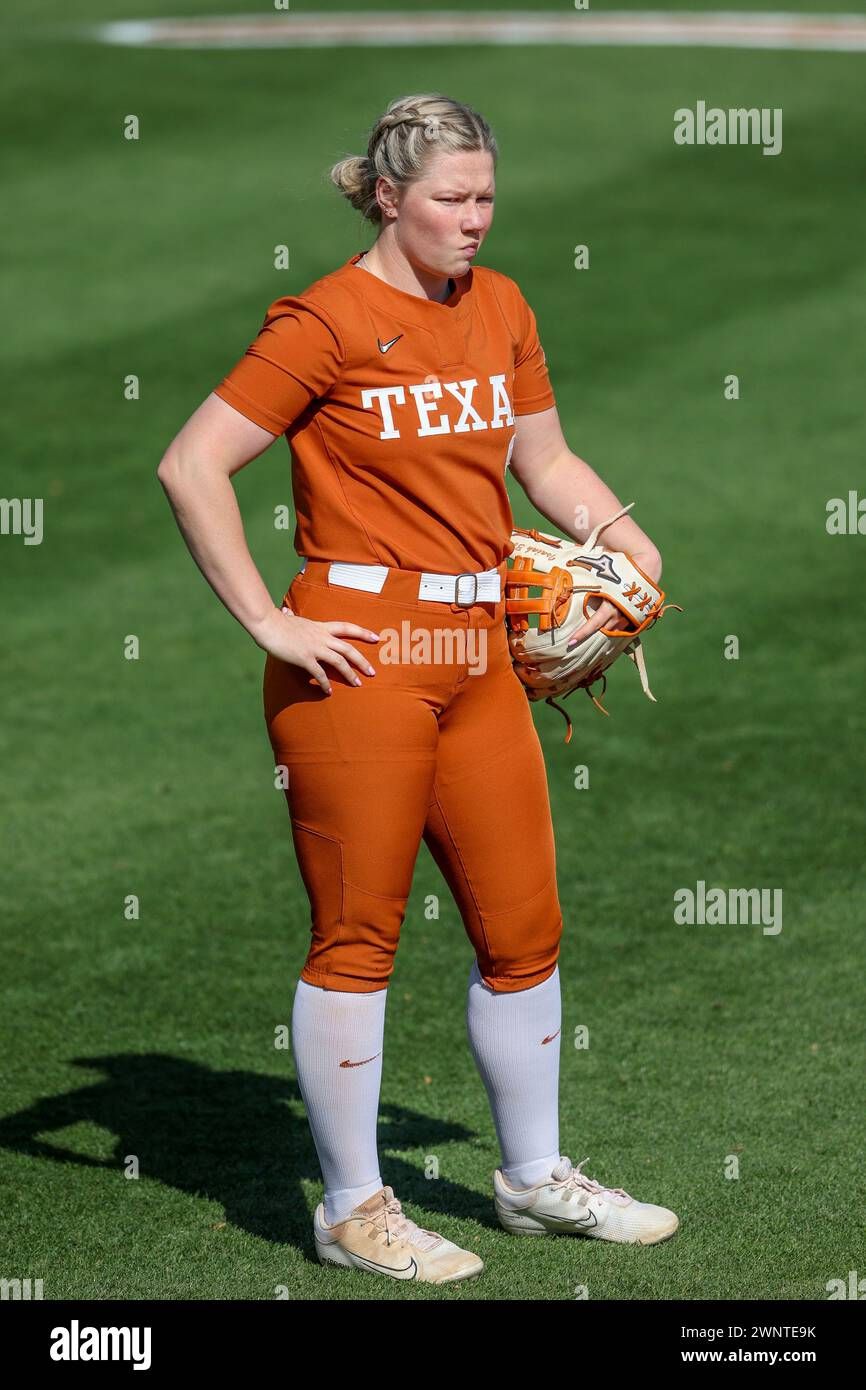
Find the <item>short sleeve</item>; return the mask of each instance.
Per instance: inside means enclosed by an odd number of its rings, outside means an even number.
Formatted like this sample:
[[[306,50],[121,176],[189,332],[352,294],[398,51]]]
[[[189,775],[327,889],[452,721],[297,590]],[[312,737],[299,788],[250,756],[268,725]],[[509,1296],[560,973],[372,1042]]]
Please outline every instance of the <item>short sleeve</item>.
[[[345,356],[344,344],[338,326],[326,310],[301,297],[287,296],[274,301],[268,310],[260,332],[241,358],[215,389],[215,394],[263,428],[277,435],[284,433],[313,400],[324,395],[337,382]]]
[[[513,394],[513,409],[515,415],[531,414],[548,409],[556,404],[555,396],[549,378],[545,354],[538,337],[536,317],[522,294],[518,290],[520,339],[515,349]]]

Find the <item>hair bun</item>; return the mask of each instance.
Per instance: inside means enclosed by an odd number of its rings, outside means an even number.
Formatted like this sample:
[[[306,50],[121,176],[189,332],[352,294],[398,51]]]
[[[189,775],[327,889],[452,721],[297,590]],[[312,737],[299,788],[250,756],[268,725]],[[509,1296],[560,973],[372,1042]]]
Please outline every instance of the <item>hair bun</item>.
[[[376,194],[377,179],[384,177],[395,187],[404,188],[423,176],[432,146],[434,132],[438,142],[437,149],[446,153],[485,150],[491,155],[495,166],[498,154],[495,138],[483,117],[471,108],[438,92],[411,95],[398,99],[377,119],[370,132],[366,155],[351,156],[337,162],[330,170],[331,180],[366,220],[381,227],[383,218]]]

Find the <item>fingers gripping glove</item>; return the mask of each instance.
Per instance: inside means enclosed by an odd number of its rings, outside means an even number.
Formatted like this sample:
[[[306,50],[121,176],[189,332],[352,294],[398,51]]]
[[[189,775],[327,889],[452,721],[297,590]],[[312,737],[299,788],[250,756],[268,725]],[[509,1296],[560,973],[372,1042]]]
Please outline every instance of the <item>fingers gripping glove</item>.
[[[573,727],[568,713],[555,701],[582,687],[602,713],[609,714],[590,688],[601,679],[603,697],[606,687],[606,670],[625,652],[636,666],[645,695],[654,701],[648,682],[640,635],[651,627],[670,606],[682,611],[678,604],[664,604],[665,593],[623,552],[605,548],[599,541],[600,532],[631,509],[633,502],[597,526],[583,543],[529,529],[514,528],[511,538],[513,546],[505,579],[507,633],[514,669],[525,687],[530,700],[545,700],[564,715],[568,726],[565,742],[570,743]],[[609,600],[629,621],[628,629],[599,629],[567,652],[566,648],[573,635],[592,614],[592,600]],[[537,626],[530,625],[530,615],[537,615]],[[531,596],[532,589],[541,591],[539,596]]]

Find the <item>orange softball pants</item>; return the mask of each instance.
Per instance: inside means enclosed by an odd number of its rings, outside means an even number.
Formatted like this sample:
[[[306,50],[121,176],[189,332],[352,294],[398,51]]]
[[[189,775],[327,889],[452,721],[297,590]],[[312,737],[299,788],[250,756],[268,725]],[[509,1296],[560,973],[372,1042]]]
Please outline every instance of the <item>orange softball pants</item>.
[[[355,687],[330,664],[323,662],[333,691],[330,696],[300,667],[267,655],[263,685],[264,715],[276,762],[287,769],[286,797],[296,858],[311,905],[311,942],[300,977],[311,984],[340,991],[371,992],[388,987],[422,837],[454,897],[485,983],[497,992],[517,992],[544,982],[556,968],[563,923],[557,888],[554,840],[545,763],[526,694],[511,665],[505,624],[504,561],[501,566],[501,600],[463,604],[418,599],[418,572],[389,569],[381,593],[368,592],[328,582],[329,562],[308,560],[282,600],[296,615],[316,621],[345,620],[380,634],[380,643],[347,638],[377,671]]]

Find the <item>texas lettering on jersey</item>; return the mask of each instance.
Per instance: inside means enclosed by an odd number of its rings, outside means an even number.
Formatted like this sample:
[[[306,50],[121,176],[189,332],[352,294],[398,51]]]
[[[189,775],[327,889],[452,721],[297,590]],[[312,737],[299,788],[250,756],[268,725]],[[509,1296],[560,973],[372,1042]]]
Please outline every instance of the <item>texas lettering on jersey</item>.
[[[488,413],[486,419],[472,403],[472,397],[478,386],[478,379],[471,378],[460,381],[433,381],[425,383],[366,388],[361,390],[361,402],[364,407],[379,410],[383,424],[379,439],[394,439],[403,437],[395,419],[395,407],[405,405],[408,399],[414,403],[417,420],[416,437],[511,427],[515,422],[506,387],[506,373],[490,376],[486,402],[483,407]],[[460,406],[460,415],[453,423],[449,414],[440,412],[436,402],[446,397],[447,392]]]
[[[400,291],[359,265],[360,251],[298,295],[280,297],[269,306],[260,333],[214,392],[225,402],[275,436],[285,435],[290,449],[292,491],[296,520],[294,543],[298,556],[451,573],[495,567],[510,553],[513,521],[505,476],[514,448],[516,418],[556,405],[533,312],[514,280],[488,267],[473,266],[442,302]]]

